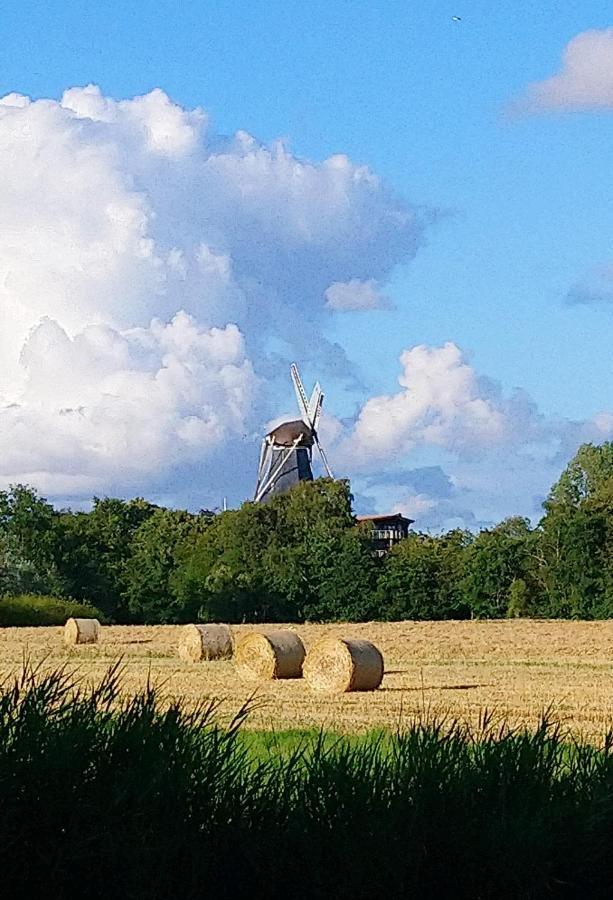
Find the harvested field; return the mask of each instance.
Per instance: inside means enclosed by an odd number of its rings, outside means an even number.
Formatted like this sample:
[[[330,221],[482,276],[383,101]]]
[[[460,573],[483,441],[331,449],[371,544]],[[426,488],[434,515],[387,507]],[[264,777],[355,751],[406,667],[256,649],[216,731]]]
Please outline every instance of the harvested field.
[[[600,738],[613,723],[613,621],[599,622],[519,621],[366,623],[354,625],[271,626],[295,629],[308,648],[322,636],[347,636],[372,640],[385,657],[385,675],[381,688],[371,693],[330,696],[313,693],[302,679],[259,684],[256,689],[256,706],[249,716],[248,727],[283,729],[326,727],[339,731],[356,732],[379,726],[394,727],[417,714],[444,714],[476,725],[485,709],[514,723],[533,723],[548,706],[555,718],[585,737]],[[62,628],[0,628],[0,671],[5,676],[20,670],[24,656],[48,669],[66,663],[89,680],[97,681],[113,662],[123,658],[122,686],[127,693],[143,687],[149,676],[165,695],[191,703],[211,699],[220,700],[222,713],[230,717],[252,693],[253,688],[237,677],[232,660],[186,664],[176,654],[182,626],[115,626],[102,628],[100,644],[64,647]],[[236,625],[233,629],[235,639],[256,627]]]

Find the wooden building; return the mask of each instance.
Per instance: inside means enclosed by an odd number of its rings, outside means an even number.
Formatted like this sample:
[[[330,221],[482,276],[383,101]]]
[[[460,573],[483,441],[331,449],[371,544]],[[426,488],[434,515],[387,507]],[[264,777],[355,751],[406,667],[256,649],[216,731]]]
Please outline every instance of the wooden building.
[[[366,522],[372,524],[374,546],[378,555],[384,555],[392,546],[408,536],[410,525],[415,521],[399,513],[395,514],[371,515],[356,516],[358,523]]]

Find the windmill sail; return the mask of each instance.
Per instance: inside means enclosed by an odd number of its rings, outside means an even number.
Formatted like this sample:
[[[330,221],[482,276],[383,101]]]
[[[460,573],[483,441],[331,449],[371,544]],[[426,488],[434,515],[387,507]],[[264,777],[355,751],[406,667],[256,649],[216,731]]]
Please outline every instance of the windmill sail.
[[[299,408],[301,412],[305,424],[309,424],[309,403],[296,365],[292,364],[290,368],[291,375]]]
[[[309,421],[308,422],[315,431],[316,429],[324,397],[318,381],[314,387],[309,401],[307,413]]]

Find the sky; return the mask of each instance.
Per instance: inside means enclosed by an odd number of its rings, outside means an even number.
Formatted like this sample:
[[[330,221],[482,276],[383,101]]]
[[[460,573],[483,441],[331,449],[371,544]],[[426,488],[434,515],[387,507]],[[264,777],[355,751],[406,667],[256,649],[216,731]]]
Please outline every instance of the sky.
[[[296,414],[288,363],[297,361],[308,387],[319,377],[326,394],[321,436],[336,475],[350,477],[358,512],[403,511],[423,530],[484,526],[516,513],[537,521],[549,488],[581,442],[613,438],[613,219],[609,175],[613,106],[613,13],[605,2],[519,4],[507,2],[296,2],[150,3],[19,3],[4,20],[0,55],[0,301],[0,485],[29,482],[58,504],[82,505],[94,495],[146,496],[161,503],[192,508],[236,505],[253,494],[260,438],[278,417]]]

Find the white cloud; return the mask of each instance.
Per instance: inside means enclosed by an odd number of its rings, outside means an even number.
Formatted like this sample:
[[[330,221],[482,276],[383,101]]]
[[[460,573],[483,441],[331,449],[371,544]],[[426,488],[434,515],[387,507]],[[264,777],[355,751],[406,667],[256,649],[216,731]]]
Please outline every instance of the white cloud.
[[[383,295],[374,279],[363,281],[352,279],[346,283],[336,282],[329,286],[325,292],[326,304],[329,308],[339,311],[362,311],[391,308],[391,304],[388,298]]]
[[[576,422],[545,417],[523,391],[516,390],[507,396],[496,383],[478,374],[455,344],[448,343],[440,347],[417,346],[406,350],[399,356],[402,369],[397,393],[369,398],[340,435],[337,431],[329,454],[337,466],[352,474],[356,492],[379,512],[400,511],[417,520],[417,527],[428,528],[487,525],[513,513],[539,518],[543,498],[581,442],[599,443],[613,438],[613,413],[604,411],[589,420]]]
[[[532,430],[537,424],[528,400],[519,391],[507,400],[494,384],[478,376],[455,344],[448,342],[444,346],[432,348],[422,345],[403,351],[400,358],[403,371],[398,380],[402,389],[398,393],[370,398],[363,406],[344,449],[359,465],[369,467],[374,461],[405,454],[420,446],[436,446],[464,455],[471,455],[483,448],[498,446],[512,439],[518,426]]]
[[[280,142],[268,148],[243,131],[228,139],[213,133],[203,110],[184,110],[159,90],[127,101],[104,97],[96,86],[68,89],[60,100],[36,100],[12,93],[0,101],[0,435],[0,481],[27,479],[51,493],[69,490],[80,495],[112,488],[147,490],[155,478],[157,490],[185,490],[199,460],[209,461],[199,474],[217,493],[230,482],[237,501],[250,488],[258,451],[247,439],[271,413],[253,368],[268,378],[274,364],[268,359],[269,344],[277,342],[302,361],[349,369],[342,349],[327,342],[321,328],[326,316],[324,293],[331,284],[378,282],[417,251],[424,227],[411,206],[395,197],[370,170],[338,154],[318,164],[298,159]]]
[[[564,51],[562,68],[558,73],[542,81],[529,85],[524,95],[511,107],[516,113],[541,113],[613,108],[613,27],[600,30],[591,30],[579,34],[570,41]]]
[[[207,458],[213,450],[241,434],[249,418],[258,381],[245,355],[243,338],[235,325],[203,330],[186,313],[178,313],[168,325],[154,319],[149,328],[138,328],[120,332],[108,326],[90,325],[72,338],[55,322],[47,318],[33,329],[22,350],[21,359],[25,376],[19,400],[1,410],[0,453],[0,474],[17,481],[33,482],[44,491],[104,489],[105,485],[142,485],[160,469]]]

